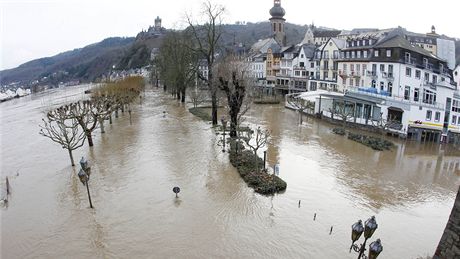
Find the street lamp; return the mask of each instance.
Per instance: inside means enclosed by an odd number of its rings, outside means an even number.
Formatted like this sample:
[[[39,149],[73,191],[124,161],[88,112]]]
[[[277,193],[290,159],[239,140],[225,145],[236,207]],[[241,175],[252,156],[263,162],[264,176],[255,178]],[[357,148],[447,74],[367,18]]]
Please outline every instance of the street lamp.
[[[369,252],[368,256],[364,255],[367,240],[372,237],[373,234],[378,227],[377,223],[374,216],[366,220],[364,227],[361,220],[360,220],[352,225],[352,233],[351,237],[352,241],[352,244],[350,248],[350,254],[352,249],[359,254],[357,259],[376,259],[378,255],[382,252],[383,248],[380,239],[378,239],[369,245]],[[355,243],[361,236],[364,231],[364,236],[365,240],[360,246],[356,245]]]
[[[89,165],[87,160],[83,157],[82,157],[80,161],[80,164],[81,168],[78,174],[78,176],[83,185],[85,185],[87,189],[88,196],[90,205],[90,208],[93,208],[92,202],[89,190],[89,180],[91,172],[91,168]]]
[[[223,128],[223,148],[222,152],[225,152],[225,141],[226,131],[227,121],[225,117],[223,117],[225,116],[221,117],[221,121]]]

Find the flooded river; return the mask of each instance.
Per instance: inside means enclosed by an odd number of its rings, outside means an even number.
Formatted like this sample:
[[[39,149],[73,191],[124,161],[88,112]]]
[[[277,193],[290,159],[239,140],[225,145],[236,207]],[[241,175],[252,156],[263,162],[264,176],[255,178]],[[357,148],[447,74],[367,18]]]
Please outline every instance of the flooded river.
[[[415,258],[433,254],[449,216],[460,180],[460,152],[452,146],[426,145],[392,139],[398,146],[391,151],[379,152],[331,133],[331,125],[310,118],[299,127],[296,113],[280,105],[254,106],[247,116],[246,123],[260,125],[271,130],[272,140],[267,149],[269,167],[279,162],[281,176],[288,184],[286,192],[272,197],[261,196],[246,186],[217,144],[219,138],[209,124],[191,115],[185,107],[160,91],[146,91],[143,105],[135,107],[131,127],[127,113],[106,127],[106,133],[95,132],[95,145],[91,150],[86,146],[75,151],[75,157],[87,156],[92,165],[90,188],[95,209],[89,209],[86,190],[75,175],[77,168],[71,168],[67,152],[54,143],[38,134],[38,126],[45,110],[54,105],[83,97],[84,86],[30,96],[0,104],[1,120],[1,183],[3,196],[5,175],[9,177],[12,190],[8,208],[1,208],[1,258],[356,258],[357,254],[348,254],[352,223],[375,215],[379,226],[371,240],[381,238],[384,249],[379,258]],[[177,200],[171,190],[178,185],[181,191]]]

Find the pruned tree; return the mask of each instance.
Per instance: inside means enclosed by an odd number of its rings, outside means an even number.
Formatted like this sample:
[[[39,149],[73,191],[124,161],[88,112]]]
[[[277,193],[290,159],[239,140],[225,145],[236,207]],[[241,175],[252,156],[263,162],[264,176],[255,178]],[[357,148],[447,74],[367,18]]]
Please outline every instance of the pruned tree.
[[[247,72],[245,67],[245,63],[233,56],[230,56],[220,61],[216,68],[216,72],[218,79],[218,84],[219,88],[225,92],[227,99],[228,111],[230,119],[230,137],[235,138],[237,135],[237,130],[239,125],[238,120],[244,100],[248,86]]]
[[[355,113],[355,109],[353,105],[350,103],[345,102],[347,101],[339,102],[341,101],[337,102],[334,102],[333,107],[329,110],[331,113],[331,118],[335,119],[334,118],[334,116],[337,115],[343,123],[343,127],[347,126],[346,125],[346,122],[353,117]]]
[[[96,128],[98,124],[97,117],[98,116],[94,116],[93,108],[94,108],[93,102],[89,100],[81,101],[74,103],[69,105],[70,113],[71,117],[75,119],[78,123],[86,136],[89,146],[92,147],[93,145],[92,133]]]
[[[256,165],[256,170],[259,171],[259,166],[257,161],[258,155],[257,157],[257,152],[258,150],[266,145],[270,137],[270,133],[267,129],[263,130],[259,125],[255,131],[251,130],[245,131],[245,133],[241,138],[248,147],[253,151],[254,155],[254,161]]]
[[[187,92],[190,100],[192,103],[194,108],[196,108],[202,103],[206,101],[207,97],[207,96],[206,92],[202,91],[197,88],[192,89],[194,90],[190,90]]]
[[[306,112],[311,114],[314,113],[315,105],[315,103],[311,101],[301,98],[300,94],[292,94],[285,97],[289,105],[296,110],[299,114],[299,124],[301,125],[303,122],[303,114]]]
[[[59,144],[62,148],[67,150],[71,161],[71,165],[75,166],[73,155],[72,151],[84,145],[85,139],[85,132],[80,129],[78,121],[71,115],[70,108],[67,104],[66,106],[62,106],[54,110],[50,111],[46,114],[46,119],[42,119],[44,125],[39,125],[40,129],[41,127],[39,134],[50,139],[55,142]]]
[[[194,40],[193,48],[199,58],[203,58],[206,62],[207,70],[207,76],[206,76],[198,72],[198,77],[206,83],[210,92],[212,109],[211,113],[212,121],[213,126],[218,124],[217,107],[218,109],[218,99],[217,95],[218,89],[215,84],[214,79],[213,69],[219,49],[219,42],[223,32],[222,29],[222,20],[225,10],[223,6],[216,4],[214,4],[210,0],[204,2],[201,17],[205,18],[204,24],[200,25],[193,21],[190,15],[186,15],[186,18],[189,30]]]

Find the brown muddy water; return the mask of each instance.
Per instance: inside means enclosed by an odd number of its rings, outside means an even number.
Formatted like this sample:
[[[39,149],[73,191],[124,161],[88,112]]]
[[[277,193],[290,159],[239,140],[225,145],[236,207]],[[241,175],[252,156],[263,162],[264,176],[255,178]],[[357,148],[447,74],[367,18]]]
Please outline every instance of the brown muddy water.
[[[8,207],[1,208],[1,258],[357,258],[356,254],[349,254],[351,224],[360,219],[365,220],[375,214],[379,227],[371,240],[381,238],[384,249],[379,258],[415,258],[433,254],[449,216],[460,180],[459,150],[451,146],[429,145],[393,140],[397,146],[391,151],[379,152],[332,133],[330,124],[310,119],[301,126],[297,126],[297,115],[281,105],[253,106],[245,123],[262,125],[272,131],[272,140],[267,149],[269,167],[280,163],[280,176],[288,183],[287,192],[271,197],[261,196],[246,186],[217,144],[219,138],[209,124],[191,115],[185,107],[160,91],[146,91],[144,105],[135,107],[132,127],[127,113],[107,126],[105,134],[95,133],[95,145],[91,150],[86,145],[74,153],[76,158],[87,157],[93,166],[90,187],[95,209],[89,209],[86,190],[76,176],[76,168],[70,167],[67,153],[56,144],[38,134],[38,125],[45,111],[51,106],[81,98],[87,86],[62,89],[1,103],[1,194],[3,199],[5,176],[9,177],[12,189]],[[173,186],[181,186],[178,200],[172,191]]]

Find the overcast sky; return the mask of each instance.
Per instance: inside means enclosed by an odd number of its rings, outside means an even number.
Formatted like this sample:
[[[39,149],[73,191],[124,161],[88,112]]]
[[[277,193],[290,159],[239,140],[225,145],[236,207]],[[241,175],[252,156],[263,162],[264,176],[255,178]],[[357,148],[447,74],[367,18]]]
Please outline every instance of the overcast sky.
[[[90,0],[0,0],[0,17],[1,21],[0,36],[0,70],[14,67],[33,59],[54,55],[64,51],[82,47],[113,36],[134,36],[140,31],[154,24],[154,20],[157,15],[163,19],[163,26],[167,28],[180,28],[183,24],[184,13],[189,12],[198,13],[203,0],[132,0],[128,1]],[[387,28],[401,26],[411,31],[424,33],[430,31],[431,25],[435,25],[438,33],[460,38],[459,16],[460,0],[416,0],[384,0],[380,1],[366,0],[282,0],[282,5],[285,9],[287,22],[299,24],[309,24],[313,21],[317,25],[340,29],[365,28]],[[267,21],[269,17],[268,11],[273,5],[273,0],[238,0],[218,1],[210,0],[214,3],[219,2],[227,8],[225,22],[245,21],[254,22]]]

